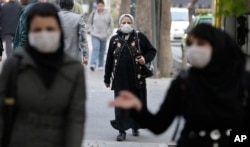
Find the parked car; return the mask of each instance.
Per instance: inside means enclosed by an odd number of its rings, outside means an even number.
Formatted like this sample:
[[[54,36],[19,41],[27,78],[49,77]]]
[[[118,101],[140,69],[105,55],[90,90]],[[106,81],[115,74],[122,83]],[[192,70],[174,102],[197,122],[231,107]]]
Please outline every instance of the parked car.
[[[170,35],[171,41],[181,41],[183,34],[184,36],[185,31],[189,24],[188,11],[188,9],[186,8],[171,8],[171,15],[172,19]]]
[[[193,25],[191,28],[191,29],[199,24],[204,23],[205,23],[213,25],[213,15],[211,10],[209,9],[197,9],[196,12],[196,14],[198,14],[195,18]],[[188,36],[186,31],[185,33],[182,37],[181,42],[182,53],[184,48],[185,46],[186,48],[186,41]]]

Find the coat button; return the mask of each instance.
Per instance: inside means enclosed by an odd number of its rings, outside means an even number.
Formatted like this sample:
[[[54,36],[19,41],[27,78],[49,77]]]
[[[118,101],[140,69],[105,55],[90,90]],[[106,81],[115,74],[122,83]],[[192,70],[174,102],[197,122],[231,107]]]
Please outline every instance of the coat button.
[[[211,131],[210,136],[212,140],[217,140],[221,138],[221,136],[220,131],[216,129],[216,130]]]

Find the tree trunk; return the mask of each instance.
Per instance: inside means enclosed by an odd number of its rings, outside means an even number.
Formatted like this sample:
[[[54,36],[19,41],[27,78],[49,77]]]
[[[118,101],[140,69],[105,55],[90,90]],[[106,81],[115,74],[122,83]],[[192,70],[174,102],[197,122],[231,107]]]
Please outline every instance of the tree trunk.
[[[147,36],[150,41],[152,41],[152,22],[151,5],[151,0],[137,0],[136,15],[135,14],[136,20],[135,18],[136,22],[136,29],[143,33]]]
[[[131,0],[121,0],[120,14],[120,15],[124,14],[128,14],[126,13],[130,14],[130,8]]]
[[[161,23],[161,32],[160,41],[159,60],[159,76],[162,77],[171,77],[172,73],[172,56],[170,38],[171,19],[171,14],[170,10],[171,6],[171,0],[162,0],[162,4]]]

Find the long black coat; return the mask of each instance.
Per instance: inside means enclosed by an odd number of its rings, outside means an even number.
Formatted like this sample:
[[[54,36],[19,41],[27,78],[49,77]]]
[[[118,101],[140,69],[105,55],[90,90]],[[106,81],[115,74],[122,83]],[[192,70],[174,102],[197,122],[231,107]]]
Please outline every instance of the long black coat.
[[[19,20],[20,14],[22,10],[22,6],[17,2],[11,1],[9,3],[5,4],[2,6],[1,15],[1,20],[2,34],[5,35],[13,35],[15,34],[17,25]]]
[[[145,59],[146,63],[151,62],[155,56],[156,50],[144,34],[135,32],[136,31],[132,32],[127,40],[125,38],[126,35],[119,31],[118,30],[117,35],[113,36],[110,42],[107,58],[105,70],[105,77],[104,82],[110,84],[111,82],[111,75],[113,75],[112,80],[112,88],[114,91],[116,98],[121,90],[127,90],[137,95],[145,107],[147,104],[147,99],[146,82],[143,71],[141,69],[141,65],[136,62],[136,57],[142,55]],[[132,120],[128,111],[116,108],[115,111],[115,121],[110,122],[114,128],[120,131],[124,131],[130,128],[136,129],[141,128]],[[138,47],[140,44],[141,54]]]

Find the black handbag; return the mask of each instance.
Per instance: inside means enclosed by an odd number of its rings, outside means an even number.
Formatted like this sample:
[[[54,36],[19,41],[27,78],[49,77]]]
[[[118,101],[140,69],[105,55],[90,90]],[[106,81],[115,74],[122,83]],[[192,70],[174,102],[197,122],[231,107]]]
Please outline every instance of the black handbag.
[[[7,91],[6,96],[3,101],[3,116],[2,114],[3,120],[3,134],[2,143],[2,147],[8,147],[9,145],[12,133],[13,126],[15,121],[17,109],[16,100],[17,82],[17,78],[19,70],[20,57],[16,56],[15,56],[10,60],[13,60],[9,63],[11,63],[11,70],[9,74],[8,80]]]
[[[150,62],[147,63],[143,65],[142,66],[142,73],[145,74],[145,77],[152,77],[154,73],[154,67],[152,63]],[[139,33],[137,30],[136,34],[137,34],[138,48],[140,54],[142,54],[142,52],[140,46]]]

